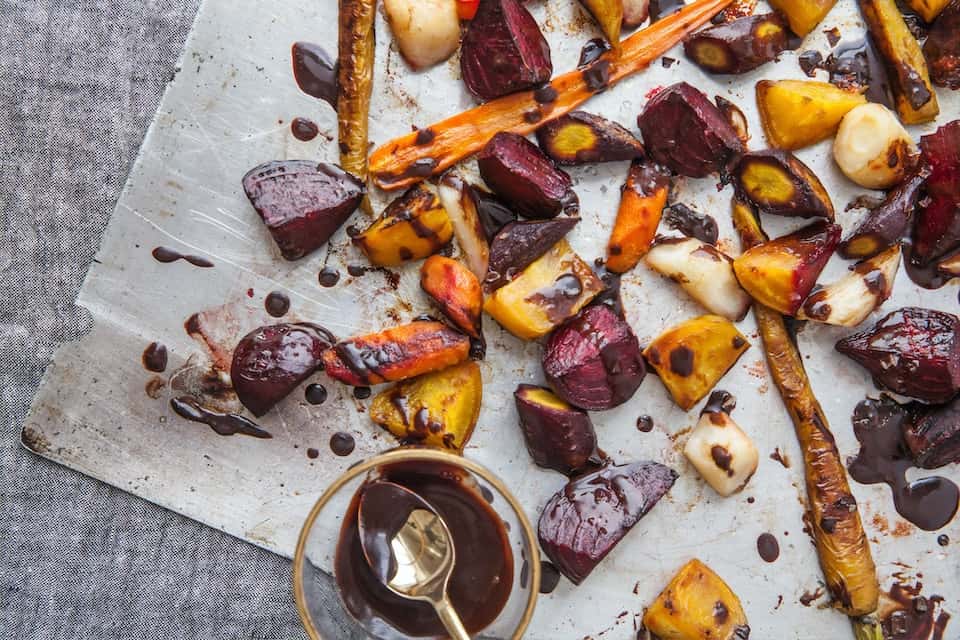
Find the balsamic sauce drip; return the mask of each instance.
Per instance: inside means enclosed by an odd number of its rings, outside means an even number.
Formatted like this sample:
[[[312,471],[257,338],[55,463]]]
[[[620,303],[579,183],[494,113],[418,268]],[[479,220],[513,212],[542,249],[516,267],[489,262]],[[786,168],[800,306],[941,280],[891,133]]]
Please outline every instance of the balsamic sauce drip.
[[[318,280],[320,285],[326,288],[330,288],[336,285],[339,281],[340,277],[340,273],[336,268],[330,267],[325,267],[318,273]]]
[[[299,140],[304,141],[310,141],[316,138],[319,133],[319,127],[315,122],[307,118],[297,117],[291,121],[291,131],[293,136]]]
[[[718,226],[715,219],[710,215],[700,213],[681,203],[671,205],[665,212],[665,221],[671,228],[679,231],[688,237],[696,238],[707,244],[715,245],[719,236]]]
[[[355,398],[360,400],[367,399],[371,396],[372,392],[370,387],[366,386],[358,386],[353,388],[353,394]]]
[[[577,68],[580,69],[585,69],[595,62],[605,53],[610,50],[610,46],[603,38],[595,38],[586,42],[582,47]]]
[[[637,420],[637,427],[638,431],[643,432],[651,432],[654,427],[654,421],[652,417],[648,415],[641,415]]]
[[[160,373],[165,372],[168,362],[168,354],[166,346],[156,342],[152,342],[147,346],[142,355],[142,363],[144,368],[149,371]]]
[[[335,60],[320,46],[312,43],[304,42],[295,42],[292,48],[293,71],[295,79],[300,89],[307,94],[325,101],[336,110],[338,97],[337,66]]]
[[[945,631],[951,616],[942,609],[943,597],[936,595],[926,597],[921,594],[923,583],[917,582],[912,585],[897,583],[892,586],[889,592],[889,600],[896,604],[885,616],[881,622],[884,638],[891,640],[946,640]]]
[[[661,19],[679,11],[685,6],[684,0],[650,0],[649,5],[649,15],[651,24]]]
[[[245,417],[237,414],[216,412],[203,407],[196,398],[189,396],[182,396],[170,400],[171,407],[179,416],[190,421],[203,423],[209,425],[218,435],[227,436],[238,434],[251,436],[257,438],[272,438],[271,434],[260,428],[257,424]]]
[[[350,455],[355,450],[355,440],[353,436],[345,432],[337,432],[332,435],[329,443],[331,451],[336,455],[342,457]]]
[[[289,311],[290,305],[290,300],[288,296],[281,292],[269,292],[265,300],[264,306],[267,312],[270,316],[277,318],[283,317]]]
[[[319,405],[324,403],[328,396],[327,388],[320,384],[314,383],[307,386],[305,390],[305,398],[308,403],[312,405]]]
[[[557,567],[548,561],[541,561],[541,579],[539,592],[546,595],[551,593],[555,590],[559,583],[561,575]]]
[[[769,533],[762,533],[757,540],[757,549],[760,556],[766,563],[773,563],[778,559],[780,551],[778,542],[776,537]]]
[[[164,263],[171,263],[182,259],[196,267],[205,268],[209,268],[214,266],[213,262],[201,256],[190,255],[186,255],[167,247],[159,246],[153,249],[152,254],[153,258],[159,262]]]

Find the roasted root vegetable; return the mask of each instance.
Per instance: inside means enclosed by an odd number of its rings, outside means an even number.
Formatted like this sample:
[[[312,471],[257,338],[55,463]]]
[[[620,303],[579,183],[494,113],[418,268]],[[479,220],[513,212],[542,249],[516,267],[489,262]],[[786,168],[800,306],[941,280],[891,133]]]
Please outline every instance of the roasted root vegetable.
[[[760,303],[754,305],[754,312],[771,374],[794,424],[803,454],[810,519],[810,527],[826,582],[836,607],[849,616],[865,616],[876,611],[879,598],[879,585],[876,569],[854,496],[851,494],[845,468],[825,415],[811,388],[800,354],[781,315]],[[766,239],[753,210],[742,202],[733,207],[734,224],[746,249],[762,244]],[[878,639],[882,637],[875,621],[856,619],[854,625],[859,638]]]
[[[447,59],[455,53],[460,43],[460,19],[456,0],[383,0],[385,14],[401,55],[416,70],[427,68]]]
[[[948,402],[960,391],[960,320],[953,314],[916,307],[906,307],[888,314],[872,328],[837,341],[836,349],[867,369],[873,377],[875,383],[885,389],[932,403]]]
[[[550,220],[535,220],[509,223],[498,232],[491,243],[489,267],[483,282],[484,286],[489,290],[494,290],[511,281],[527,267],[551,249],[577,225],[579,218],[561,217]]]
[[[626,28],[634,28],[639,26],[646,21],[649,15],[649,0],[622,0],[623,10],[623,26]]]
[[[688,38],[684,44],[685,53],[689,59],[708,72],[720,74],[738,74],[745,73],[775,59],[788,48],[789,35],[786,23],[777,13],[746,16],[727,23],[715,25],[697,32]]]
[[[925,22],[930,23],[934,21],[948,5],[951,0],[906,0],[907,5],[921,16]]]
[[[819,217],[834,220],[834,207],[827,191],[812,170],[789,151],[771,149],[745,154],[735,170],[738,192],[747,197],[764,213],[796,217]]]
[[[861,323],[891,295],[895,276],[900,263],[900,245],[895,245],[878,254],[856,265],[852,271],[836,282],[822,287],[815,287],[803,304],[797,315],[799,319],[816,321],[838,326],[855,327]]]
[[[753,247],[734,260],[734,269],[741,286],[758,302],[786,315],[795,315],[811,291],[839,241],[841,229],[838,225],[822,222],[816,222],[793,233]]]
[[[720,111],[703,93],[685,82],[681,82],[662,89],[647,104],[638,118],[638,122],[646,149],[651,159],[684,176],[699,178],[718,172],[724,171],[745,151],[745,147],[737,132]]]
[[[932,407],[924,407],[918,410],[903,433],[904,440],[917,466],[927,469],[936,469],[951,463],[960,462],[960,401],[955,400],[945,405]]]
[[[421,267],[420,286],[438,306],[445,316],[462,332],[475,339],[482,340],[483,336],[481,326],[483,297],[479,280],[469,269],[459,262],[447,257],[435,255],[428,258]]]
[[[513,210],[526,217],[541,219],[554,217],[562,212],[572,216],[579,212],[579,200],[573,189],[570,176],[554,166],[550,159],[535,145],[521,135],[504,132],[493,137],[478,156],[478,164],[483,181],[499,196],[510,203]]]
[[[372,91],[376,38],[375,34],[376,0],[344,0],[340,3],[338,15],[338,65],[337,69],[338,89],[337,105],[340,159],[341,166],[366,184],[368,173],[368,138],[369,114]],[[374,215],[368,199],[364,198],[361,205],[368,214]]]
[[[857,92],[839,88],[827,82],[794,80],[762,80],[756,84],[757,102],[761,120],[767,139],[772,147],[788,150],[794,150],[814,144],[835,134],[844,116],[852,109],[867,102],[866,97]]]
[[[561,241],[532,263],[512,281],[496,290],[486,299],[484,310],[506,329],[517,337],[530,340],[542,337],[576,313],[606,287],[588,265],[572,249],[565,239]]]
[[[881,204],[872,210],[860,224],[857,229],[838,245],[838,253],[846,259],[862,259],[871,257],[891,246],[898,243],[908,234],[913,215],[921,190],[930,174],[928,166],[922,165],[916,169],[902,182],[895,188],[889,191]]]
[[[945,8],[931,28],[922,50],[928,64],[932,81],[934,84],[954,90],[960,89],[960,40],[957,36],[960,31],[960,0],[955,0]]]
[[[847,113],[840,125],[833,146],[833,156],[839,168],[850,180],[868,189],[883,190],[888,189],[902,182],[915,163],[918,151],[913,139],[893,113],[881,104],[869,103],[856,107]]]
[[[496,234],[508,224],[517,221],[518,216],[512,209],[489,191],[477,187],[473,187],[474,200],[481,223],[489,241],[492,241]]]
[[[473,362],[466,362],[404,381],[378,394],[373,400],[369,409],[370,419],[405,443],[414,443],[461,452],[471,437],[479,415],[482,398],[482,383],[479,365]]]
[[[860,8],[872,37],[887,69],[897,112],[901,121],[906,124],[917,124],[934,120],[939,113],[939,103],[931,82],[927,65],[919,43],[912,35],[895,0],[858,0]]]
[[[643,156],[643,146],[628,130],[617,123],[583,111],[575,111],[549,122],[537,130],[536,135],[540,148],[552,159],[560,165],[575,165],[602,162],[629,160]]]
[[[572,406],[547,389],[527,384],[520,384],[514,394],[515,401],[528,452],[538,466],[555,470],[568,476],[600,462],[595,430],[587,412]]]
[[[437,188],[438,197],[449,218],[454,236],[459,244],[462,257],[472,273],[478,278],[484,278],[487,270],[489,258],[489,244],[478,204],[477,191],[457,174],[451,173],[444,176]]]
[[[730,417],[732,398],[726,391],[715,391],[711,396],[703,410],[697,425],[684,446],[684,455],[709,485],[720,495],[726,497],[742,490],[756,471],[759,460],[757,448],[749,437]]]
[[[950,253],[960,245],[960,208],[957,204],[960,200],[960,119],[940,127],[935,133],[921,137],[922,159],[930,168],[930,174],[924,186],[926,195],[918,211],[913,233],[913,259],[920,264],[927,264]]]
[[[441,173],[461,160],[479,151],[496,134],[505,130],[527,136],[549,120],[570,112],[597,93],[607,89],[623,79],[645,68],[728,5],[732,0],[695,0],[678,12],[665,18],[625,39],[619,56],[607,52],[592,68],[593,72],[577,69],[555,77],[547,87],[508,95],[429,126],[435,137],[428,143],[418,142],[418,134],[413,132],[389,142],[374,150],[370,157],[371,169],[376,186],[389,190],[404,188],[427,177]],[[595,80],[598,75],[606,82],[598,84]]]
[[[586,8],[596,21],[606,39],[615,51],[620,49],[620,33],[623,25],[624,11],[623,0],[580,0],[581,4]]]
[[[751,634],[745,613],[737,596],[723,580],[706,565],[696,558],[683,566],[652,605],[644,613],[643,626],[662,640],[747,640]]]
[[[412,260],[422,259],[437,252],[453,238],[453,229],[450,219],[434,187],[424,184],[418,184],[388,205],[382,216],[351,241],[366,254],[371,263],[380,266],[396,266]]]
[[[542,511],[538,525],[538,536],[542,550],[565,577],[575,584],[580,584],[623,538],[636,523],[651,510],[673,485],[677,477],[676,471],[658,463],[649,461],[618,465],[609,465],[594,472],[579,476],[551,497]]]
[[[786,17],[792,31],[799,36],[804,37],[813,31],[816,27],[826,16],[836,3],[837,0],[768,0],[771,7],[780,12]]]
[[[261,327],[244,336],[234,350],[230,372],[231,381],[241,403],[257,417],[262,416],[320,368],[322,353],[335,342],[335,338],[324,329],[314,325],[304,324],[280,324]]]
[[[715,246],[719,238],[719,229],[715,220],[712,216],[700,213],[693,209],[681,203],[673,203],[665,210],[664,221],[669,227],[681,232],[685,236],[697,239],[707,244]]]
[[[693,238],[663,238],[658,241],[648,253],[645,259],[648,265],[656,271],[678,283],[682,289],[708,311],[732,321],[743,320],[753,299],[741,287],[734,272],[732,259],[713,246]]]
[[[649,249],[654,239],[670,190],[670,176],[665,170],[652,163],[641,161],[635,161],[631,164],[621,196],[618,212],[607,247],[606,268],[612,272],[623,273],[632,269]]]
[[[365,187],[360,180],[335,165],[303,160],[270,161],[249,171],[241,180],[245,193],[266,226],[285,260],[298,260],[325,244],[358,207],[365,193]]]
[[[559,396],[571,404],[587,410],[606,410],[621,405],[632,397],[644,379],[646,370],[639,343],[628,323],[606,305],[598,304],[586,308],[576,316],[559,327],[551,334],[543,353],[542,364],[548,383]]]
[[[476,15],[469,25],[463,40],[461,52],[461,67],[462,77],[468,90],[480,101],[487,101],[550,81],[553,70],[549,46],[533,17],[519,0],[483,0]]]
[[[747,340],[729,320],[715,315],[705,315],[684,322],[669,329],[656,338],[643,352],[647,361],[655,370],[677,404],[685,411],[692,409],[718,382],[750,346]]]
[[[366,386],[408,379],[457,364],[467,359],[470,351],[470,341],[468,337],[439,322],[422,320],[386,329],[380,332],[352,338],[339,342],[323,353],[324,370],[331,378],[352,386]]]

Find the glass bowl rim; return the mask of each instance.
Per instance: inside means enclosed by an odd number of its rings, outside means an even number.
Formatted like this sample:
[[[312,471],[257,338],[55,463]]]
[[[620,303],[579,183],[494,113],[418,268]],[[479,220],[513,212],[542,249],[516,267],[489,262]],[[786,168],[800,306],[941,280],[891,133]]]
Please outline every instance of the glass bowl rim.
[[[463,468],[475,474],[493,486],[507,501],[520,523],[529,556],[526,560],[529,568],[529,595],[521,618],[510,640],[519,640],[531,621],[538,598],[541,575],[540,553],[536,535],[521,505],[503,482],[484,466],[456,454],[440,450],[420,448],[407,448],[388,451],[369,458],[353,466],[333,481],[323,492],[309,513],[300,531],[293,559],[293,584],[296,607],[302,623],[311,640],[325,640],[317,630],[307,607],[303,586],[303,570],[307,541],[317,518],[332,497],[351,481],[377,467],[391,463],[415,461],[441,462]]]

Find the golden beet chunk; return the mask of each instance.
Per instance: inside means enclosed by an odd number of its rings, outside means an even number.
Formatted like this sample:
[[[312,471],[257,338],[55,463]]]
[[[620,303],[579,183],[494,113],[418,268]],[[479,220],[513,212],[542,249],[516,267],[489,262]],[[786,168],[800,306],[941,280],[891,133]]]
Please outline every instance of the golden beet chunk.
[[[369,413],[372,420],[405,443],[414,443],[461,452],[471,437],[479,415],[482,398],[482,380],[479,366],[475,362],[469,361],[451,367],[402,382],[378,394],[371,403]]]
[[[459,329],[471,337],[481,339],[481,318],[483,299],[480,282],[474,274],[460,262],[444,256],[435,255],[428,258],[421,267],[421,287],[436,303],[445,316]]]
[[[906,0],[906,4],[910,6],[915,11],[928,23],[932,23],[939,14],[944,10],[951,0]]]
[[[606,287],[592,270],[572,249],[566,240],[561,240],[542,256],[532,263],[514,280],[498,289],[486,299],[484,309],[506,329],[519,338],[533,340],[547,334],[555,327],[576,314]]]
[[[771,145],[777,148],[791,150],[802,148],[828,138],[835,134],[844,116],[854,108],[867,102],[864,96],[855,92],[841,89],[829,83],[816,81],[788,80],[773,81],[763,80],[756,85],[758,107],[766,136]]]
[[[371,263],[380,266],[397,266],[406,262],[425,258],[437,252],[453,238],[452,224],[434,188],[423,182],[413,187],[389,205],[380,218],[352,240],[366,254]]]
[[[837,0],[769,0],[770,5],[786,17],[792,31],[800,36],[805,36],[812,32],[816,27],[826,16],[836,3]]]
[[[624,14],[623,0],[580,0],[581,4],[591,13],[612,48],[616,50],[620,50],[620,38]]]
[[[644,351],[645,358],[657,372],[661,380],[677,404],[686,411],[692,409],[718,382],[750,346],[747,340],[730,321],[715,315],[706,315],[684,322],[662,333]]]
[[[750,631],[745,614],[738,597],[724,581],[706,565],[697,558],[684,565],[656,600],[645,612],[643,622],[646,629],[663,640],[744,640],[749,637]]]

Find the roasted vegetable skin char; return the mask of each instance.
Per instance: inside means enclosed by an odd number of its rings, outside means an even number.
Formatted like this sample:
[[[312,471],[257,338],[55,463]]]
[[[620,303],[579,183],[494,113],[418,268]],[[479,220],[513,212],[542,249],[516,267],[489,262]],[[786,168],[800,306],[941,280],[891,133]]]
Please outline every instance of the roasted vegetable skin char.
[[[778,55],[788,48],[789,36],[786,23],[777,13],[746,16],[727,23],[715,25],[699,31],[688,38],[684,44],[685,54],[697,65],[709,72],[720,74],[738,74],[745,73],[776,59]]]

